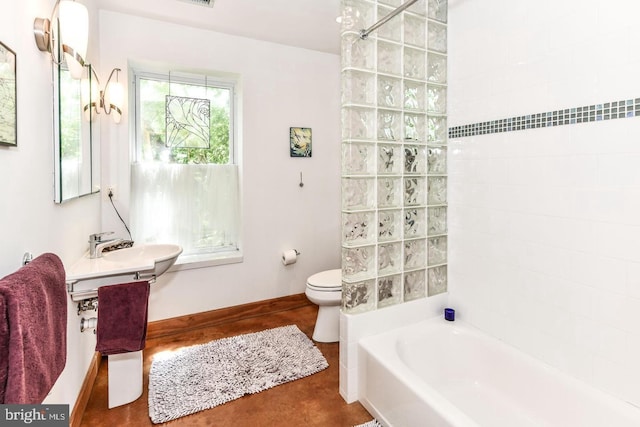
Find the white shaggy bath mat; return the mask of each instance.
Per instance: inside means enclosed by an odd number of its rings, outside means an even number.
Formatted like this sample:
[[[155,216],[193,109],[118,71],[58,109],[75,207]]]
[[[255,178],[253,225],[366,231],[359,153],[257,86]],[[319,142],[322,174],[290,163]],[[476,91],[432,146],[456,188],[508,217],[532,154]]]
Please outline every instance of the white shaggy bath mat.
[[[159,354],[154,357],[149,375],[149,415],[153,423],[162,423],[217,406],[248,394],[254,394],[281,384],[311,375],[327,368],[328,363],[322,354],[309,338],[294,325],[289,325],[259,332],[211,341],[206,344],[186,347],[170,354]]]
[[[384,427],[376,420],[372,420],[372,421],[355,426],[353,427]]]

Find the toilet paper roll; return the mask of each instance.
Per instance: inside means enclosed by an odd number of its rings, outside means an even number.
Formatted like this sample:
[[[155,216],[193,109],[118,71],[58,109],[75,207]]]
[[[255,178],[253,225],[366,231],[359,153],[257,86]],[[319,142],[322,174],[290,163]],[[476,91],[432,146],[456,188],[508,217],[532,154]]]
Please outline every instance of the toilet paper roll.
[[[290,249],[292,250],[287,250],[283,252],[282,257],[282,262],[284,265],[288,265],[296,263],[297,259],[297,251],[294,249]]]

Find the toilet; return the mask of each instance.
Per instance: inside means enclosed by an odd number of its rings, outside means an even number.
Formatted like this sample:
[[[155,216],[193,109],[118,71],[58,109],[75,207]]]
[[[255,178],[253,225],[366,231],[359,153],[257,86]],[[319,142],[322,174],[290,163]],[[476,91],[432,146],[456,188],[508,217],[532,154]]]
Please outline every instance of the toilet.
[[[339,341],[339,328],[340,310],[342,290],[341,275],[341,269],[334,269],[320,272],[308,277],[305,293],[308,299],[313,303],[319,306],[316,322],[312,338],[314,341],[327,343]]]

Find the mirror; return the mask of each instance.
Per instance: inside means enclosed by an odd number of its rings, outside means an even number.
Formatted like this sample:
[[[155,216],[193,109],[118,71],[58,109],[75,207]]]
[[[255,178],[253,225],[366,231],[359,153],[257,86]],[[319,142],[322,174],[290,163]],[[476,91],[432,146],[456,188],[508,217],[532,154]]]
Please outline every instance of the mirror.
[[[92,98],[89,88],[95,87],[96,83],[91,81],[94,76],[90,65],[85,66],[86,79],[78,80],[72,79],[66,64],[54,65],[54,108],[55,202],[60,203],[86,195],[99,192],[99,145],[95,136],[99,135],[98,120],[94,120],[93,108],[87,108],[88,113],[84,115],[83,100]],[[82,96],[84,90],[89,96]]]

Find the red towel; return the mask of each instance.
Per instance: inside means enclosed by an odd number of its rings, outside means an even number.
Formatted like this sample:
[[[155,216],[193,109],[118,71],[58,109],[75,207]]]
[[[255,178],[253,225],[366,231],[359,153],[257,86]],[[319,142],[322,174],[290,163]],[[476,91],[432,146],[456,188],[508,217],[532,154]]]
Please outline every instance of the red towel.
[[[100,352],[104,355],[116,354],[141,350],[145,347],[147,324],[148,300],[151,285],[146,281],[135,282],[101,287],[98,290],[98,314],[96,351]]]
[[[66,360],[67,306],[64,266],[61,261],[55,254],[48,253],[40,256],[14,273],[0,280],[0,404],[38,404],[42,402],[51,389],[65,366]]]

